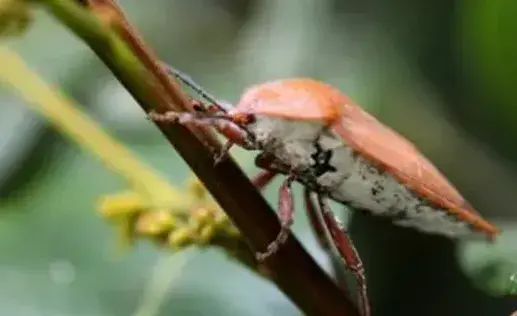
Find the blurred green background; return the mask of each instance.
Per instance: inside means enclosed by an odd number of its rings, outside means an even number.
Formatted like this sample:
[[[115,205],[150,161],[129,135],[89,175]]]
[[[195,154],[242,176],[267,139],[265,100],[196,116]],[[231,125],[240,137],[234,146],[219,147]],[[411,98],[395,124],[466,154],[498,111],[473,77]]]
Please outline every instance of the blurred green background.
[[[121,0],[122,5],[148,41],[165,61],[187,72],[219,98],[234,102],[246,86],[265,80],[293,76],[310,76],[333,84],[417,144],[484,216],[495,222],[505,231],[496,245],[454,243],[439,237],[427,236],[363,215],[351,213],[334,204],[334,209],[351,223],[350,229],[365,262],[373,305],[373,315],[508,315],[517,308],[517,267],[517,163],[517,40],[517,2],[513,0],[416,1],[404,0],[146,0]],[[299,311],[271,284],[230,259],[217,249],[190,249],[171,256],[144,242],[125,255],[117,255],[113,229],[95,213],[96,197],[126,189],[121,178],[109,172],[96,159],[62,137],[10,90],[3,87],[0,93],[0,193],[2,197],[0,221],[0,315],[132,315],[146,295],[154,294],[145,288],[158,260],[167,260],[160,279],[171,278],[170,287],[159,310],[154,315],[300,315]],[[91,51],[46,14],[38,10],[34,24],[24,37],[7,41],[37,71],[85,106],[85,110],[141,157],[180,187],[191,172]],[[317,246],[301,209],[294,231],[327,270],[331,270],[328,258]],[[253,154],[235,150],[235,155],[250,174],[258,171],[253,165]],[[276,206],[278,184],[265,191],[270,202]]]

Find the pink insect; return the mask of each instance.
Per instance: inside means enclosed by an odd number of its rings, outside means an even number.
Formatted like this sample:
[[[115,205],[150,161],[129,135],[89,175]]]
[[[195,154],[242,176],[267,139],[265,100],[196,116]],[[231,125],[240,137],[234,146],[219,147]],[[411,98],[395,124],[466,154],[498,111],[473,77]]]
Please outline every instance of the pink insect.
[[[280,189],[278,213],[282,228],[277,237],[258,258],[262,260],[274,253],[286,239],[294,217],[294,206],[291,188],[293,182],[298,181],[304,185],[306,210],[315,230],[320,233],[328,231],[332,241],[349,270],[355,275],[359,291],[359,303],[364,316],[370,315],[365,274],[362,262],[344,226],[340,224],[331,211],[328,203],[330,199],[359,210],[367,211],[375,215],[391,217],[395,225],[411,227],[425,233],[442,235],[452,238],[481,235],[492,241],[500,232],[498,228],[482,218],[457,190],[418,150],[412,143],[379,121],[338,90],[328,84],[307,78],[282,79],[257,85],[246,90],[235,107],[219,102],[188,77],[177,70],[167,67],[170,73],[192,88],[212,104],[208,109],[200,109],[200,113],[149,113],[151,118],[159,122],[190,123],[213,126],[229,140],[218,160],[226,155],[234,143],[246,149],[260,151],[255,163],[264,170],[253,182],[262,190],[279,173],[287,175]],[[313,200],[313,194],[317,199],[317,205]]]

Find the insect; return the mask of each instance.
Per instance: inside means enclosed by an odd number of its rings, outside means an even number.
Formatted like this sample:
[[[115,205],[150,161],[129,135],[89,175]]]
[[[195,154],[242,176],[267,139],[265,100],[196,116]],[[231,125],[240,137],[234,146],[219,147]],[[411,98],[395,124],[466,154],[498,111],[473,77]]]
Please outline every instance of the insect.
[[[260,189],[268,184],[275,175],[281,173],[287,175],[280,189],[280,199],[278,212],[282,227],[277,239],[270,244],[266,252],[261,255],[262,259],[274,253],[286,238],[294,216],[294,208],[291,187],[294,181],[302,183],[305,188],[306,209],[317,230],[328,230],[332,241],[348,267],[356,276],[363,315],[369,315],[369,305],[366,293],[366,282],[361,260],[346,230],[332,214],[328,203],[330,199],[359,210],[367,211],[375,215],[390,217],[396,225],[414,228],[424,233],[437,234],[453,238],[474,235],[481,235],[492,241],[499,233],[499,229],[481,217],[432,163],[427,160],[411,142],[379,121],[331,85],[308,78],[298,78],[277,80],[253,86],[246,90],[234,108],[220,103],[184,74],[173,69],[168,69],[172,74],[194,89],[213,105],[197,113],[149,113],[152,119],[163,122],[192,123],[213,126],[229,140],[220,158],[225,156],[233,143],[246,149],[260,151],[255,163],[265,171],[254,181]],[[311,198],[315,195],[317,199],[317,206]],[[321,215],[321,222],[314,219]]]

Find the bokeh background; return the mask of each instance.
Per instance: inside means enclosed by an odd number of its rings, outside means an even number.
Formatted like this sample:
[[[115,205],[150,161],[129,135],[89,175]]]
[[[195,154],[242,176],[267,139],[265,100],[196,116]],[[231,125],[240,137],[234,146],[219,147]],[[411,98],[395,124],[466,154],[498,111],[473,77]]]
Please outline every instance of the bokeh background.
[[[266,80],[294,76],[310,76],[336,85],[363,106],[416,143],[483,215],[498,224],[505,232],[492,248],[482,244],[454,243],[439,237],[425,236],[334,205],[334,209],[348,222],[367,269],[374,315],[508,315],[517,308],[516,296],[506,295],[517,288],[517,163],[517,58],[517,2],[510,0],[416,0],[188,0],[121,0],[122,5],[148,41],[165,61],[190,74],[218,97],[235,103],[245,86]],[[121,178],[107,171],[97,159],[64,138],[8,88],[1,87],[0,100],[0,315],[133,315],[150,290],[145,287],[158,262],[168,262],[162,279],[173,278],[157,315],[297,315],[301,313],[272,284],[230,259],[219,249],[188,249],[172,256],[148,243],[139,243],[128,253],[117,255],[113,229],[95,212],[96,197],[126,188]],[[36,12],[34,24],[23,37],[5,42],[49,81],[57,84],[108,130],[177,186],[182,186],[190,171],[114,78],[88,48],[44,12]],[[294,231],[327,270],[330,266],[327,257],[317,246],[301,209]],[[235,157],[250,174],[256,172],[252,154],[235,149]],[[278,181],[265,192],[270,202],[276,204]]]

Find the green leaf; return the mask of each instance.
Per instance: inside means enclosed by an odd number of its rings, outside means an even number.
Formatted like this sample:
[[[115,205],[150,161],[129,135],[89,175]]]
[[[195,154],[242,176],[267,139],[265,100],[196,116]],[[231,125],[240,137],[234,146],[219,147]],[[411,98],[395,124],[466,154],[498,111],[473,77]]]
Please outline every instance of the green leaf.
[[[498,296],[517,295],[517,243],[514,242],[517,240],[517,225],[500,224],[503,230],[502,234],[493,245],[485,242],[466,242],[461,245],[460,250],[460,262],[465,271],[476,287],[494,296]]]

